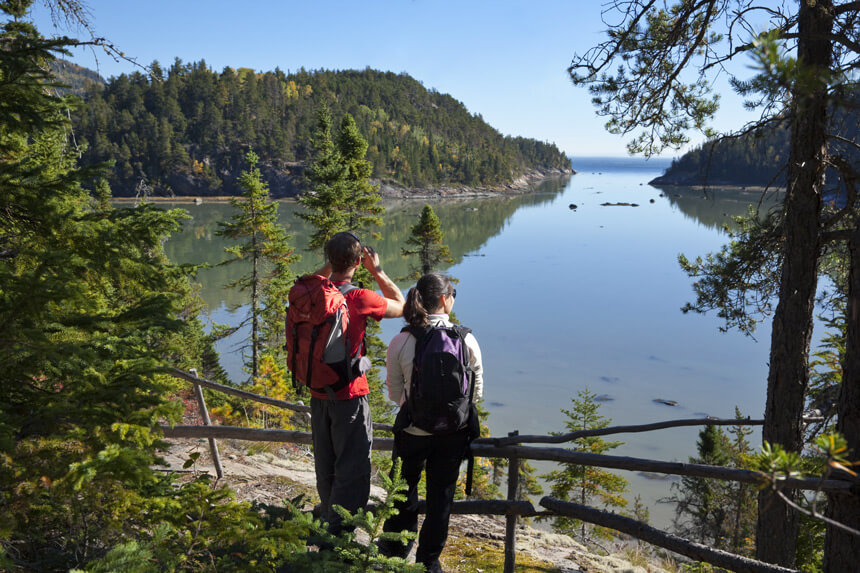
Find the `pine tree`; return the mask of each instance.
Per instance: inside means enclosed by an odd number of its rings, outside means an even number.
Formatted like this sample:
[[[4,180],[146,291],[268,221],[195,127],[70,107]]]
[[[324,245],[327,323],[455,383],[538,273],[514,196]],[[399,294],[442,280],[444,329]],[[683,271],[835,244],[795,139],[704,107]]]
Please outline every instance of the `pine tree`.
[[[331,136],[332,120],[328,107],[324,103],[317,109],[317,125],[312,142],[314,153],[312,161],[305,171],[305,175],[310,185],[310,189],[298,197],[298,201],[307,211],[296,214],[315,228],[308,247],[311,251],[323,248],[328,239],[338,232],[346,230],[348,221],[347,214],[343,209],[348,202],[351,189],[349,183],[350,172]]]
[[[787,120],[789,131],[785,194],[777,230],[775,273],[765,286],[770,292],[755,292],[761,284],[748,282],[750,272],[758,274],[750,260],[728,258],[718,268],[736,279],[720,285],[723,292],[732,291],[732,300],[750,301],[752,310],[770,309],[769,293],[779,297],[773,313],[766,408],[762,439],[798,454],[803,448],[803,410],[809,375],[808,360],[821,255],[835,243],[847,244],[856,220],[857,196],[850,190],[846,207],[831,216],[823,200],[826,170],[833,168],[846,189],[853,189],[857,178],[856,163],[847,155],[840,109],[853,106],[860,56],[856,35],[860,4],[847,0],[798,1],[774,6],[765,1],[688,2],[684,0],[662,3],[641,0],[607,2],[608,24],[606,39],[573,60],[569,70],[573,83],[589,88],[599,114],[608,117],[607,130],[620,134],[639,133],[627,147],[649,155],[688,142],[688,130],[699,130],[711,138],[717,134],[706,126],[718,109],[719,98],[713,93],[713,72],[729,70],[722,64],[744,53],[752,57],[756,72],[747,79],[730,73],[730,83],[750,108],[762,112],[758,119],[742,127],[735,136]],[[769,490],[760,492],[756,558],[793,568],[798,527],[797,513]],[[830,567],[847,570],[854,566],[860,553],[855,540],[831,527]],[[856,527],[860,524],[860,503],[835,504],[832,517]],[[857,403],[844,407],[840,424],[859,428]],[[860,433],[849,437],[849,446],[859,451]],[[750,244],[746,252],[764,252],[769,246]],[[723,293],[713,290],[707,298],[719,298]]]
[[[675,528],[681,534],[720,549],[726,549],[726,532],[730,510],[728,505],[729,483],[720,481],[694,477],[684,476],[678,486],[681,496],[672,499],[676,504],[676,515]],[[699,432],[697,444],[698,456],[690,458],[690,463],[695,463],[720,466],[728,466],[731,458],[728,441],[723,431],[718,426],[707,426]]]
[[[754,555],[753,551],[756,526],[756,510],[758,501],[755,488],[749,484],[737,482],[730,484],[731,510],[729,517],[730,543],[730,551],[739,554]],[[753,450],[747,438],[753,432],[749,426],[731,426],[728,431],[729,443],[733,467],[746,469],[747,461]],[[743,419],[740,409],[735,407],[735,417],[739,420]]]
[[[611,507],[624,508],[628,503],[622,495],[626,490],[628,482],[625,478],[611,472],[594,467],[578,464],[562,464],[562,469],[553,471],[543,476],[549,485],[552,496],[563,501],[572,501],[585,505],[596,503],[605,508]],[[599,412],[601,405],[595,401],[596,395],[585,388],[572,399],[573,406],[570,410],[562,409],[567,418],[565,424],[569,432],[604,428],[609,426],[612,420],[602,416]],[[570,451],[600,454],[613,449],[624,443],[619,441],[607,441],[598,436],[575,439],[567,449]],[[556,517],[552,526],[555,531],[570,534],[575,533],[578,528],[582,540],[588,540],[586,523],[566,517]]]
[[[209,342],[195,316],[197,311],[186,272],[168,262],[160,246],[184,215],[177,211],[166,212],[145,203],[135,208],[113,208],[107,200],[109,191],[101,180],[104,169],[79,169],[67,118],[70,101],[46,89],[54,80],[46,72],[55,52],[71,42],[67,39],[45,40],[24,20],[30,1],[0,2],[0,79],[0,276],[0,532],[0,570],[164,571],[277,569],[284,556],[306,548],[300,527],[282,522],[267,530],[258,510],[233,501],[230,489],[214,489],[206,478],[178,485],[173,476],[155,471],[164,445],[159,425],[180,421],[181,407],[174,379],[159,373],[163,366],[203,366],[213,359]],[[68,10],[80,5],[74,1],[63,4]],[[89,181],[96,181],[96,189],[86,189]]]
[[[317,110],[317,126],[312,143],[314,151],[313,159],[305,174],[312,188],[297,199],[307,210],[296,215],[314,227],[309,244],[310,251],[321,251],[329,238],[340,231],[352,231],[361,235],[382,222],[379,216],[383,210],[376,189],[369,183],[370,167],[365,158],[367,144],[350,116],[345,117],[335,143],[331,138],[332,120],[328,107],[323,103]],[[393,422],[393,407],[383,396],[383,382],[379,370],[385,363],[386,344],[379,338],[380,326],[374,321],[368,321],[365,338],[365,348],[373,366],[366,374],[370,390],[369,400],[375,421]],[[353,283],[367,286],[373,282],[371,274],[360,266],[353,277]]]
[[[368,230],[375,226],[381,226],[382,222],[381,216],[384,212],[377,186],[370,183],[369,179],[372,174],[372,165],[365,159],[368,146],[367,141],[362,135],[353,118],[350,114],[346,114],[343,119],[337,137],[337,145],[340,155],[348,170],[347,182],[348,192],[348,201],[343,207],[346,218],[346,229],[353,230]]]
[[[404,248],[401,252],[405,256],[418,255],[420,264],[414,271],[418,276],[429,273],[438,268],[438,265],[444,262],[449,263],[453,262],[449,248],[443,242],[444,235],[439,218],[429,204],[425,204],[420,215],[419,221],[413,227],[410,235],[406,242],[415,248],[411,249]]]
[[[679,493],[668,500],[675,504],[675,528],[680,534],[717,548],[740,554],[750,554],[753,548],[756,514],[756,490],[748,484],[735,483],[696,477],[683,476],[679,484],[672,485]],[[727,432],[716,426],[707,426],[699,432],[697,444],[697,456],[689,458],[690,463],[694,463],[734,468],[744,468],[746,457],[750,455],[752,450],[746,438],[752,431],[746,426],[734,426]],[[736,408],[736,419],[743,419],[740,411]]]
[[[113,209],[105,199],[109,191],[100,183],[98,200],[94,203],[84,183],[105,174],[103,169],[79,169],[67,118],[72,99],[55,95],[48,70],[55,53],[72,42],[68,38],[46,40],[25,20],[30,1],[0,3],[0,14],[5,18],[0,29],[0,217],[0,447],[0,550],[5,566],[44,570],[68,570],[104,553],[119,537],[144,523],[160,480],[154,472],[160,420],[176,420],[177,408],[165,400],[172,386],[165,377],[154,375],[166,356],[179,351],[170,340],[186,326],[176,317],[182,309],[181,272],[165,260],[160,244],[178,225],[179,213],[163,211],[145,204],[133,209]]]
[[[277,220],[277,203],[269,200],[267,185],[263,181],[257,165],[258,156],[250,151],[245,155],[250,168],[239,176],[239,185],[244,191],[243,196],[231,198],[231,205],[238,210],[229,221],[219,223],[218,235],[242,242],[225,250],[231,257],[220,264],[231,264],[241,261],[249,261],[251,270],[226,286],[249,292],[250,304],[248,319],[239,326],[250,323],[251,329],[250,339],[251,355],[248,365],[253,380],[258,377],[261,355],[266,347],[277,347],[278,324],[283,324],[285,301],[291,278],[290,265],[299,260],[289,243],[289,236]]]

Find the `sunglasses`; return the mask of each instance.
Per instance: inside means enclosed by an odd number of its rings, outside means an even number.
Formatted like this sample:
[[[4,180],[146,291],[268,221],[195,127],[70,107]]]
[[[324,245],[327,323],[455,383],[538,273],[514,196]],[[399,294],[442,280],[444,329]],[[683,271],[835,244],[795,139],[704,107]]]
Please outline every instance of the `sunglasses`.
[[[457,294],[457,290],[455,289],[451,289],[453,290],[449,293],[446,294],[450,296],[455,299],[456,299]]]
[[[359,238],[355,233],[347,231],[346,231],[342,233],[349,236],[352,238],[361,245],[361,242]]]

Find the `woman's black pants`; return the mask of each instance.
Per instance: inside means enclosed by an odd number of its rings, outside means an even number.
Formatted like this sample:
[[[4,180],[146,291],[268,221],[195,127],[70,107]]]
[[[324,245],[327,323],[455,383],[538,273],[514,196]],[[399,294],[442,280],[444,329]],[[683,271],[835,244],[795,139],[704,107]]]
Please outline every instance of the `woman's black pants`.
[[[416,436],[402,431],[395,435],[394,457],[401,460],[401,475],[408,484],[405,501],[396,504],[399,513],[386,521],[383,528],[385,532],[417,531],[418,517],[418,486],[422,470],[426,470],[426,515],[418,539],[417,562],[429,565],[438,560],[447,539],[449,519],[461,463],[466,456],[468,445],[468,432],[464,429],[449,435]],[[394,554],[402,552],[394,550]]]

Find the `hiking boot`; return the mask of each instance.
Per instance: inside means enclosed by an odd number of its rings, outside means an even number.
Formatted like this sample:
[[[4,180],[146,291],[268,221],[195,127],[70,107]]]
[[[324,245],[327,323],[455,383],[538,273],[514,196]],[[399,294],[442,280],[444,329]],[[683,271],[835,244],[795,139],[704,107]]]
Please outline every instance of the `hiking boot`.
[[[427,563],[423,563],[426,569],[426,573],[444,573],[444,570],[442,569],[440,561],[436,559],[431,562]]]
[[[408,544],[404,545],[398,541],[394,541],[383,539],[379,539],[377,542],[377,546],[381,555],[388,557],[397,557],[405,559],[409,554],[414,544],[414,540],[410,540]]]

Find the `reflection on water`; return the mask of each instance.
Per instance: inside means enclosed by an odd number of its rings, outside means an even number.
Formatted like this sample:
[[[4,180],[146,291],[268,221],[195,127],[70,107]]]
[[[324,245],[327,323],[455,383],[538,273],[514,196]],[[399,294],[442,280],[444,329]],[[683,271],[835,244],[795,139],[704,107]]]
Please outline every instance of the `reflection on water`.
[[[757,343],[736,333],[720,334],[715,316],[683,315],[679,309],[694,297],[689,279],[676,263],[679,252],[691,257],[717,251],[726,239],[721,226],[759,200],[758,194],[714,190],[706,199],[699,190],[657,189],[646,185],[666,165],[623,160],[588,162],[574,159],[577,176],[543,182],[532,194],[486,199],[432,200],[456,262],[443,270],[460,280],[455,310],[460,320],[474,331],[484,354],[486,402],[493,434],[543,434],[564,429],[563,409],[584,386],[600,397],[602,413],[617,423],[632,424],[706,415],[731,417],[737,404],[745,415],[762,416],[765,398],[769,328],[760,330]],[[229,218],[229,205],[188,206],[192,219],[166,244],[167,255],[178,263],[216,263],[223,259],[224,240],[214,235],[217,221]],[[389,201],[380,238],[365,239],[377,249],[389,276],[408,277],[411,263],[399,254],[424,201]],[[695,453],[696,427],[621,436],[626,443],[615,454],[683,461]],[[244,310],[232,314],[227,307],[243,302],[239,296],[222,288],[242,270],[231,265],[200,270],[198,280],[214,321],[236,324]],[[670,494],[669,481],[628,473],[632,489],[651,505],[652,522],[663,527],[670,522],[671,510],[655,501]],[[298,272],[312,270],[322,261],[306,251],[308,228],[294,214],[296,203],[280,203],[281,218],[304,257]],[[224,365],[235,379],[242,379],[241,360],[234,339],[219,346]],[[401,329],[402,320],[383,321],[382,338],[388,341]],[[628,203],[640,206],[607,206],[603,203]],[[412,281],[403,278],[398,285],[407,289]]]
[[[228,220],[234,211],[228,203],[193,205],[167,203],[165,207],[185,208],[192,217],[184,222],[182,232],[172,237],[165,245],[166,254],[172,261],[182,264],[209,264],[209,268],[200,269],[197,276],[201,295],[210,308],[217,308],[222,305],[230,307],[243,303],[243,294],[222,288],[248,269],[240,263],[220,267],[216,264],[225,259],[224,249],[232,242],[215,234],[218,222]],[[487,240],[503,231],[507,221],[518,209],[547,203],[563,191],[569,180],[569,176],[540,182],[533,194],[487,198],[435,199],[430,201],[445,230],[445,239],[456,265],[479,249]],[[380,237],[363,237],[363,241],[376,249],[385,265],[386,273],[406,286],[414,261],[403,257],[400,250],[407,246],[406,241],[419,216],[425,202],[417,200],[391,200],[385,202],[386,210],[382,227],[373,231]],[[321,265],[322,260],[317,254],[308,252],[307,247],[311,230],[309,224],[294,215],[302,207],[294,202],[280,202],[279,207],[279,220],[292,236],[292,243],[303,258],[295,269],[297,273],[311,272]],[[445,270],[452,265],[444,265],[441,270]]]
[[[725,225],[733,226],[733,218],[748,215],[750,207],[754,207],[761,216],[780,205],[783,197],[783,191],[757,191],[734,188],[717,188],[669,187],[659,188],[664,197],[686,217],[702,225],[715,229],[720,229]]]

